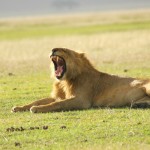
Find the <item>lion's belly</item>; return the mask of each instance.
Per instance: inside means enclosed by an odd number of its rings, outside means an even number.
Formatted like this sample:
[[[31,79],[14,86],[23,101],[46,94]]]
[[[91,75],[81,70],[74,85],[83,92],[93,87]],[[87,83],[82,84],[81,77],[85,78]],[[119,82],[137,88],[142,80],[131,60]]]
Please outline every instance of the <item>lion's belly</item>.
[[[134,102],[140,99],[145,95],[144,91],[140,88],[122,87],[124,88],[118,88],[111,90],[107,92],[104,92],[102,95],[101,93],[95,97],[93,104],[93,106],[100,107],[114,107],[125,106],[129,105],[128,106],[132,104],[132,102]]]
[[[93,106],[96,107],[94,106],[99,107],[117,107],[122,106],[129,105],[129,101],[127,101],[124,99],[124,95],[116,95],[118,96],[114,95],[110,96],[112,95],[108,96],[103,96],[96,99],[98,100],[95,100]]]

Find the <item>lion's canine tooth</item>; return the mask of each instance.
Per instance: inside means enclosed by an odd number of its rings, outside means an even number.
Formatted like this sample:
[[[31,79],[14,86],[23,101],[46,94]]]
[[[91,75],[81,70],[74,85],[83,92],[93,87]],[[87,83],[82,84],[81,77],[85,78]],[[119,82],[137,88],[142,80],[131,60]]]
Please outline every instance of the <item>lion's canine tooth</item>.
[[[57,56],[53,56],[52,59],[53,61],[57,61]]]
[[[57,55],[56,59],[57,63],[59,61],[59,57]]]

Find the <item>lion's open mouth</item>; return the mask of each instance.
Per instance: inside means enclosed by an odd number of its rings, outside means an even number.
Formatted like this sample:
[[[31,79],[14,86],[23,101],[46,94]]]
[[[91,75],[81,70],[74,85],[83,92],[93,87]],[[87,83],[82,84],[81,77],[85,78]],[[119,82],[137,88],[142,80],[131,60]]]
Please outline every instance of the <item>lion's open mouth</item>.
[[[58,79],[62,78],[64,74],[66,71],[66,65],[65,61],[62,57],[58,56],[52,56],[52,60],[54,64],[55,71],[55,75],[57,79]]]

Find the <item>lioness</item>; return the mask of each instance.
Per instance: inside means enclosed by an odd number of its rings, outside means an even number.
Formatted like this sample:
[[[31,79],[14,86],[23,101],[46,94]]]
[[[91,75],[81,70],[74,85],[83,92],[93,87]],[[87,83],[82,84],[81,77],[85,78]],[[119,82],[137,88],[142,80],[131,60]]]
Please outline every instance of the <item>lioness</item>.
[[[12,108],[12,112],[24,111],[29,110],[33,113],[42,113],[58,111],[62,111],[82,109],[87,109],[93,107],[112,107],[131,106],[129,107],[136,106],[146,104],[150,107],[150,80],[140,80],[133,78],[125,77],[121,77],[100,72],[94,68],[84,54],[75,52],[75,51],[64,48],[54,48],[50,57],[54,65],[55,76],[58,80],[55,82],[51,98],[47,98],[35,101],[27,105]]]

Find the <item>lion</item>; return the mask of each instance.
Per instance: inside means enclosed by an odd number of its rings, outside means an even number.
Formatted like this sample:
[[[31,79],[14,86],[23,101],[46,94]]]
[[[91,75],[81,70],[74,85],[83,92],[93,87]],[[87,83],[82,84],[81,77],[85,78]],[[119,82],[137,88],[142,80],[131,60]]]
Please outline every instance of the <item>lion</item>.
[[[125,107],[146,106],[150,106],[150,80],[139,79],[128,77],[122,77],[101,72],[95,69],[91,63],[87,58],[84,53],[79,53],[75,51],[65,48],[53,48],[50,58],[54,65],[54,75],[57,79],[52,90],[51,97],[38,100],[26,105],[22,106],[13,107],[12,112],[26,111],[28,110],[33,113],[42,113],[60,111],[79,110],[88,109],[94,107]]]

